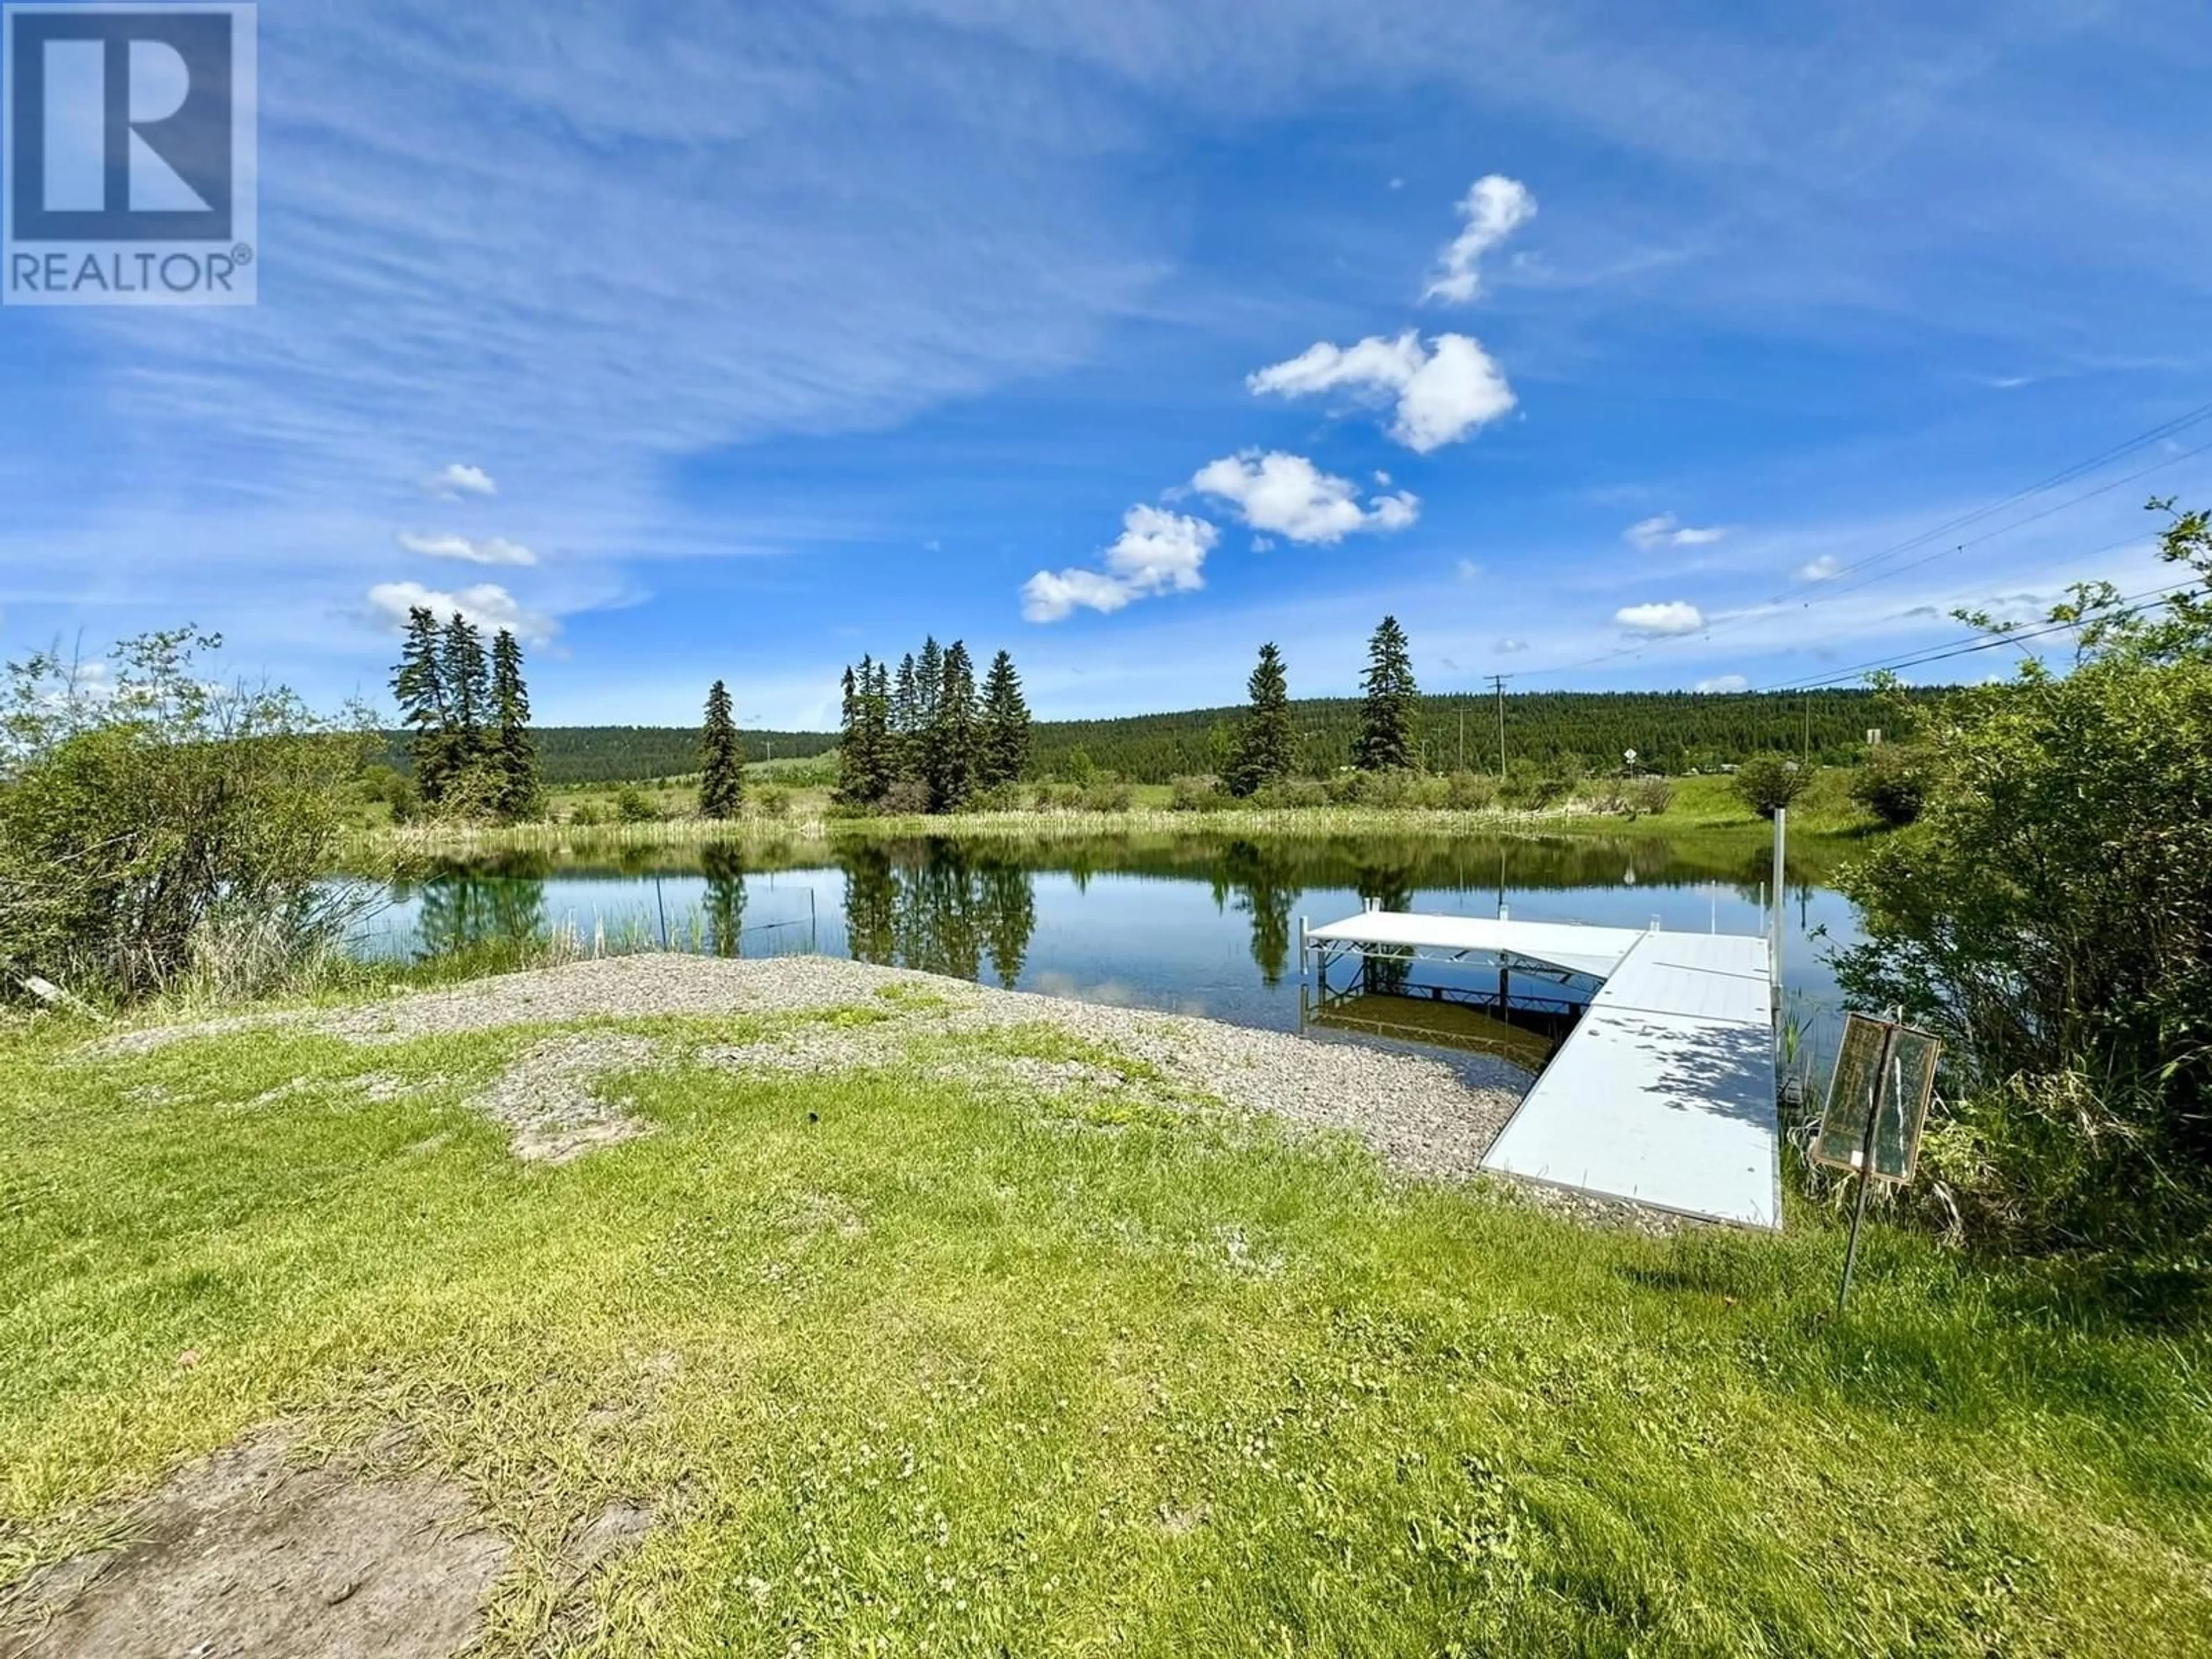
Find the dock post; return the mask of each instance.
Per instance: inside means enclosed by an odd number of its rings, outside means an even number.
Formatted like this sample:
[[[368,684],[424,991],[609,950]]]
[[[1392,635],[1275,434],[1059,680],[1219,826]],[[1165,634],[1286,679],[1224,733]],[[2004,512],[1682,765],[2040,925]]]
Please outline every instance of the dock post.
[[[1305,915],[1300,915],[1297,920],[1298,960],[1301,985],[1306,981],[1310,961],[1309,921]]]
[[[1769,920],[1770,967],[1770,998],[1777,1056],[1784,1051],[1781,1015],[1784,968],[1784,930],[1785,923],[1787,807],[1778,807],[1775,812],[1772,861],[1771,911]]]

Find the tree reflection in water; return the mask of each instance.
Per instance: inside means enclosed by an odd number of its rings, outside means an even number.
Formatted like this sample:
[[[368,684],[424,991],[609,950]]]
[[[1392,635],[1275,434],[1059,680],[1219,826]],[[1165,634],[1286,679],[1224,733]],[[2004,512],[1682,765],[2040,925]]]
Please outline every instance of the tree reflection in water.
[[[999,982],[1011,989],[1021,975],[1036,923],[1034,878],[1021,864],[952,841],[932,841],[921,843],[872,843],[848,849],[842,856],[849,947],[856,960],[981,981],[986,958]]]

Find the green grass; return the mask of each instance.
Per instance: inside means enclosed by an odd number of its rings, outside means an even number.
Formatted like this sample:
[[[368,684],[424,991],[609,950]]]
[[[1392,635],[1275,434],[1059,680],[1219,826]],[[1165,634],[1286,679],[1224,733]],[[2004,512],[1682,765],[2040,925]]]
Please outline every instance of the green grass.
[[[623,1081],[658,1133],[559,1169],[522,1165],[464,1102],[544,1033],[518,1030],[372,1049],[287,1031],[207,1037],[137,1058],[79,1063],[48,1033],[0,1038],[0,1582],[84,1542],[112,1500],[280,1415],[331,1445],[404,1421],[521,1544],[493,1607],[488,1654],[533,1652],[559,1595],[550,1562],[563,1527],[616,1496],[659,1504],[646,1543],[596,1584],[599,1653],[2174,1655],[2212,1651],[2212,1379],[2205,1340],[2062,1320],[2020,1279],[1984,1274],[1905,1235],[1874,1231],[1849,1318],[1830,1322],[1839,1242],[1814,1217],[1782,1239],[1712,1234],[1668,1243],[1589,1232],[1472,1191],[1392,1184],[1359,1152],[1238,1127],[1217,1114],[1086,1113],[903,1073],[781,1081],[679,1067]],[[757,1024],[656,1019],[628,1029],[723,1042]],[[1019,1030],[991,1041],[1038,1058],[1112,1058]],[[348,1081],[374,1072],[422,1088],[376,1105]]]

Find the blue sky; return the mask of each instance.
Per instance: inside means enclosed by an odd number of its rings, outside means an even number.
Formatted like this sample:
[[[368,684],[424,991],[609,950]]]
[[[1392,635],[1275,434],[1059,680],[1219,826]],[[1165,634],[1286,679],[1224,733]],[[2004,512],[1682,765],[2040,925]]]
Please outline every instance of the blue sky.
[[[228,636],[233,666],[285,678],[321,702],[383,690],[397,613],[426,592],[526,635],[542,720],[689,722],[717,676],[757,724],[825,724],[843,662],[939,636],[1015,652],[1040,713],[1069,716],[1236,701],[1261,641],[1283,645],[1297,694],[1347,691],[1375,620],[1400,616],[1428,689],[1683,686],[1778,684],[1959,639],[1954,605],[2026,613],[2081,577],[2157,585],[2147,495],[2212,500],[2211,421],[1861,573],[1857,563],[2212,400],[2212,120],[2202,11],[2176,3],[1747,7],[959,0],[630,7],[290,0],[262,8],[260,305],[252,310],[0,310],[0,643],[9,655],[193,619]]]

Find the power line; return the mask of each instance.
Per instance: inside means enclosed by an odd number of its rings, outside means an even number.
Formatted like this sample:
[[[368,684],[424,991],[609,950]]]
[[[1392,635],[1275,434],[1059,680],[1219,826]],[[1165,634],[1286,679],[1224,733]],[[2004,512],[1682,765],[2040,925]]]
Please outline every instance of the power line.
[[[1985,635],[1899,659],[1863,665],[1824,679],[1796,680],[1760,689],[1764,691],[1811,690],[1844,684],[1872,672],[1915,667],[2037,639],[2079,627],[2092,620],[2116,620],[2137,615],[2154,608],[2172,595],[2199,585],[2194,580],[2123,598],[2121,608],[2090,617]]]
[[[1899,575],[1970,546],[1979,545],[2154,472],[2212,450],[2212,442],[2160,459],[2150,465],[2047,507],[1975,538],[1946,546],[1922,558],[1851,582],[1838,583],[1837,578],[1861,573],[1954,532],[1984,520],[2015,504],[2080,477],[2111,462],[2212,417],[2212,402],[2196,408],[2022,489],[1846,565],[1820,580],[1801,579],[1750,609],[1686,635],[1655,636],[1568,664],[1524,671],[1522,676],[1565,673],[1634,656],[1680,639],[1709,636],[1729,627],[1740,627],[1772,614],[1766,607],[1783,605],[1799,593],[1812,593],[1804,608]]]

